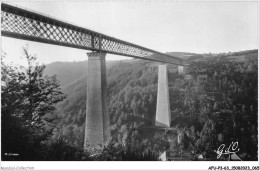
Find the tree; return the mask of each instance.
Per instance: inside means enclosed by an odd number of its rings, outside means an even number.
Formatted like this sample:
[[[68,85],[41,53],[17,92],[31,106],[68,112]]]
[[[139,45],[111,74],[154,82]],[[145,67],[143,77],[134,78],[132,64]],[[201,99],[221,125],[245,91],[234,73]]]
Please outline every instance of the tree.
[[[49,113],[55,110],[55,104],[63,100],[65,97],[62,92],[58,81],[55,76],[44,76],[43,73],[46,66],[44,65],[39,65],[36,61],[37,58],[29,53],[27,48],[22,48],[27,61],[28,65],[26,72],[22,72],[23,79],[22,89],[24,93],[23,94],[25,98],[24,103],[24,113],[29,122],[33,123],[42,124],[42,117],[47,113]]]
[[[2,154],[13,152],[19,154],[19,160],[31,160],[36,154],[37,148],[40,148],[40,143],[50,135],[50,131],[46,127],[46,122],[52,121],[45,117],[47,114],[51,114],[55,109],[55,104],[63,100],[65,97],[62,92],[59,84],[55,76],[50,77],[42,75],[46,66],[36,63],[36,56],[30,55],[27,47],[23,49],[24,55],[27,61],[28,66],[26,67],[21,66],[17,67],[5,64],[2,58],[5,58],[5,54],[2,55],[1,68],[2,78],[1,76],[2,85],[1,97],[2,111],[1,115],[2,125]]]

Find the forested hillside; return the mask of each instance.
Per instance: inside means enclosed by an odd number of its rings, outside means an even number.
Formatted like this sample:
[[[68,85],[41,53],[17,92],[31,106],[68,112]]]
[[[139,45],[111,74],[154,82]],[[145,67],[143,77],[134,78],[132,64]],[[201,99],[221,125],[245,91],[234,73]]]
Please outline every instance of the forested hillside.
[[[195,58],[189,62],[188,70],[185,75],[181,75],[171,72],[169,74],[170,100],[172,121],[171,127],[177,130],[173,133],[156,133],[149,135],[149,128],[154,125],[155,117],[157,93],[157,63],[140,60],[119,61],[114,63],[112,67],[108,67],[107,71],[108,81],[109,109],[112,135],[114,140],[143,150],[150,148],[161,151],[166,149],[174,152],[176,156],[183,155],[181,152],[189,151],[193,155],[202,154],[206,157],[212,157],[219,144],[224,143],[228,144],[232,141],[238,141],[240,149],[239,156],[245,160],[256,160],[257,158],[257,96],[257,50],[248,51]],[[86,107],[86,76],[82,76],[82,78],[75,80],[63,88],[64,93],[68,95],[66,99],[57,106],[56,114],[57,118],[54,123],[54,138],[62,137],[72,145],[81,148],[83,147]],[[177,137],[179,134],[186,138],[179,141]],[[204,81],[200,81],[201,76],[205,77]]]
[[[125,122],[126,120],[122,121],[122,116],[127,114],[132,115],[131,104],[128,106],[124,106],[124,103],[130,101],[133,108],[134,103],[143,103],[143,100],[139,98],[145,99],[148,103],[142,105],[147,109],[143,108],[142,110],[149,110],[153,112],[152,116],[154,117],[155,104],[156,96],[157,68],[155,67],[150,68],[149,66],[150,62],[144,61],[134,60],[136,61],[122,61],[118,62],[112,67],[108,68],[108,91],[110,102],[109,106],[111,106],[110,113],[112,133],[116,132],[118,126],[122,127],[120,122]],[[54,135],[55,138],[62,136],[74,145],[79,147],[83,147],[83,139],[85,123],[86,105],[86,81],[86,77],[82,77],[64,88],[63,92],[69,96],[61,103],[57,106],[57,110],[56,114],[58,119],[54,121],[57,125],[54,130],[55,134]],[[131,97],[132,90],[136,90],[136,97]],[[137,106],[136,110],[140,110],[141,106]],[[154,121],[150,118],[150,124]],[[134,118],[139,121],[140,121],[140,118]],[[153,104],[150,106],[145,106],[145,105]],[[136,122],[131,125],[138,124]],[[145,115],[148,115],[147,111]],[[119,122],[116,126],[116,124],[119,120]],[[136,100],[134,102],[133,98]],[[123,100],[121,103],[121,98]],[[150,92],[154,92],[151,94]]]
[[[77,81],[77,80],[81,79],[87,75],[87,69],[88,61],[86,60],[87,61],[73,62],[56,62],[46,65],[46,68],[44,72],[45,75],[56,75],[58,80],[59,80],[62,87],[65,88],[70,84]],[[107,64],[107,68],[109,68],[118,62],[116,61],[108,61]]]
[[[44,73],[47,75],[57,75],[57,79],[59,80],[62,87],[63,87],[72,82],[77,80],[77,79],[87,75],[87,59],[86,61],[76,62],[55,62],[47,65]]]

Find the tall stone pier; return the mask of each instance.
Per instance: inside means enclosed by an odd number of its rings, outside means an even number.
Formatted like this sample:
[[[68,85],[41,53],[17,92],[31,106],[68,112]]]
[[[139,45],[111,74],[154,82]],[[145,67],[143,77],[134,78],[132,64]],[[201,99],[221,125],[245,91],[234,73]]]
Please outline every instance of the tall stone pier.
[[[88,66],[87,89],[87,99],[86,112],[85,133],[84,146],[85,150],[88,147],[102,148],[105,142],[111,137],[110,124],[107,99],[107,91],[106,68],[106,63],[105,59],[106,53],[93,52],[91,53],[87,53],[88,57]]]
[[[181,75],[185,75],[186,74],[187,66],[188,65],[183,65],[185,66],[178,66],[178,74]]]
[[[158,66],[158,85],[157,96],[157,100],[156,117],[155,126],[164,127],[170,127],[171,120],[170,105],[169,96],[168,77],[168,73],[167,66],[166,64],[162,64]]]

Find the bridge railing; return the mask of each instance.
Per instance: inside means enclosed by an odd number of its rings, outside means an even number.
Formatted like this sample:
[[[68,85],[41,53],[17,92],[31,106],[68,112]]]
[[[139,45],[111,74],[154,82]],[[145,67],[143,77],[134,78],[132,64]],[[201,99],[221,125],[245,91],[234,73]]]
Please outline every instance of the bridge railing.
[[[45,43],[63,46],[95,51],[103,52],[113,54],[126,56],[143,59],[179,65],[184,65],[184,61],[182,59],[159,52],[118,39],[78,26],[59,20],[55,19],[51,17],[24,9],[13,6],[8,4],[2,3],[1,6],[1,32],[2,36],[4,36],[21,39]]]

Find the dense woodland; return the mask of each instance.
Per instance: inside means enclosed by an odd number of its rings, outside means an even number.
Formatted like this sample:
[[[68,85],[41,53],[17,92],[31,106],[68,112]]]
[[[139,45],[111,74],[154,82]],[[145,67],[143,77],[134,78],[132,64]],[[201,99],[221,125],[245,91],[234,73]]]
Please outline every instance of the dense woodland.
[[[158,63],[141,60],[129,60],[114,62],[107,62],[108,91],[109,99],[109,110],[112,136],[112,140],[105,146],[104,150],[93,156],[91,152],[82,152],[83,145],[86,109],[87,79],[83,67],[74,67],[80,75],[79,79],[65,78],[66,72],[70,72],[69,65],[62,73],[62,63],[59,72],[47,65],[45,75],[42,68],[42,76],[57,74],[57,79],[61,81],[62,93],[58,95],[59,100],[52,104],[56,107],[39,115],[45,120],[43,134],[45,135],[30,141],[28,136],[26,142],[32,143],[38,148],[37,155],[44,153],[46,158],[38,156],[37,160],[157,160],[159,154],[166,150],[178,157],[183,157],[189,160],[194,160],[200,154],[209,159],[215,160],[216,155],[215,151],[220,144],[228,144],[234,141],[238,141],[240,150],[238,154],[242,160],[257,160],[258,139],[257,124],[258,120],[257,113],[258,109],[257,94],[257,72],[258,68],[257,63],[258,50],[251,50],[225,54],[204,56],[195,54],[187,59],[189,63],[185,74],[179,74],[172,69],[169,73],[170,104],[172,120],[171,126],[173,130],[163,131],[154,127],[157,95]],[[3,101],[6,85],[2,85],[2,122],[5,113],[14,115],[15,111],[3,113]],[[199,81],[201,75],[206,75],[206,81]],[[34,160],[31,158],[20,158],[17,160]],[[21,136],[28,133],[27,127],[24,133],[20,132]],[[8,82],[8,80],[2,76],[2,82]],[[6,120],[6,128],[12,120]],[[168,68],[175,68],[169,64]],[[13,140],[7,139],[6,143]],[[16,115],[12,119],[17,120]]]

